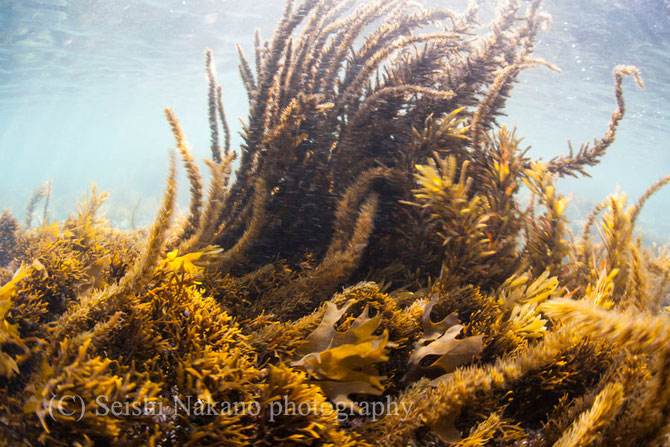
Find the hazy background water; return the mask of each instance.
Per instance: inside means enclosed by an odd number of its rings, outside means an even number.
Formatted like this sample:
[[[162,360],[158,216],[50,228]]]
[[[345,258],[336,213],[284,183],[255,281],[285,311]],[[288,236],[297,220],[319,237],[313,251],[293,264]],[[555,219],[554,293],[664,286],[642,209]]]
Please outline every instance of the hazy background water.
[[[174,143],[161,111],[166,105],[175,108],[198,160],[209,156],[209,136],[206,112],[206,86],[203,68],[203,49],[212,48],[229,118],[234,130],[233,147],[239,143],[237,116],[247,118],[247,99],[239,79],[235,46],[238,41],[250,56],[254,27],[259,27],[264,37],[270,36],[284,4],[282,0],[0,0],[0,207],[8,207],[22,220],[25,204],[33,189],[50,177],[53,182],[52,217],[61,219],[68,215],[92,181],[111,195],[106,212],[118,227],[128,227],[131,209],[139,202],[139,224],[149,222],[162,193],[167,166],[167,154]],[[670,172],[670,7],[669,0],[545,0],[543,9],[554,17],[551,30],[540,34],[535,53],[563,68],[560,75],[539,67],[525,72],[514,90],[502,123],[518,127],[518,132],[532,148],[530,155],[547,159],[567,151],[568,138],[576,145],[603,136],[614,107],[612,68],[619,63],[638,65],[648,87],[641,92],[630,78],[624,82],[627,113],[614,144],[600,166],[591,169],[592,179],[560,180],[560,190],[573,196],[571,215],[578,220],[596,203],[620,186],[634,201],[649,185]],[[650,200],[639,221],[649,239],[666,242],[670,237],[670,225],[666,218],[670,197],[670,187]],[[426,7],[447,6],[462,10],[465,1],[423,0]],[[188,203],[188,186],[181,181],[181,204]]]

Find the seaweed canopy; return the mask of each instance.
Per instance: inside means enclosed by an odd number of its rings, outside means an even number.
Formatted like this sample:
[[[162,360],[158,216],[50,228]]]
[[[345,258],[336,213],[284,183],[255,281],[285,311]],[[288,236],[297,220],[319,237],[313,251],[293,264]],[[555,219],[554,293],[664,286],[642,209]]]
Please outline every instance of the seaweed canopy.
[[[536,0],[523,7],[513,0],[501,2],[491,24],[477,25],[479,2],[472,2],[465,11],[427,10],[403,1],[365,3],[307,0],[297,6],[290,0],[271,40],[255,42],[255,71],[240,51],[240,69],[251,104],[240,153],[232,152],[221,87],[217,85],[211,51],[206,53],[212,155],[208,193],[174,111],[165,111],[190,183],[191,203],[188,215],[175,226],[176,158],[172,156],[164,197],[156,219],[148,231],[119,232],[96,215],[106,196],[93,189],[69,219],[31,230],[3,211],[0,227],[0,445],[224,445],[228,446],[587,445],[663,445],[670,430],[670,360],[667,298],[670,287],[670,256],[667,249],[648,249],[634,235],[635,222],[648,197],[670,182],[670,175],[655,184],[631,207],[620,193],[596,206],[578,239],[571,238],[565,211],[569,201],[556,190],[556,177],[586,174],[612,143],[624,110],[622,82],[630,74],[642,85],[635,67],[614,68],[616,108],[604,138],[546,162],[531,159],[514,132],[495,123],[518,73],[529,66],[550,64],[530,57],[534,36],[546,21]],[[105,414],[107,404],[121,405],[127,414]],[[522,187],[532,196],[528,205],[517,198]],[[231,184],[233,160],[239,153],[241,163]],[[40,188],[29,210],[49,191]],[[199,402],[187,410],[176,402]]]
[[[310,0],[297,5],[289,1],[276,31],[267,42],[255,35],[255,71],[240,48],[240,70],[250,103],[249,118],[244,124],[239,168],[231,185],[231,161],[238,155],[231,150],[221,88],[216,82],[212,52],[206,52],[212,161],[209,197],[205,201],[201,177],[173,110],[165,111],[190,180],[192,198],[189,216],[172,244],[185,253],[214,243],[225,250],[218,265],[219,273],[246,274],[280,258],[290,269],[309,270],[278,292],[269,291],[253,301],[257,313],[269,307],[283,316],[298,316],[315,307],[347,280],[368,278],[383,280],[395,286],[425,287],[432,279],[465,279],[480,287],[492,287],[527,262],[541,271],[545,261],[540,258],[546,244],[560,245],[561,228],[537,228],[525,236],[539,238],[529,244],[525,261],[514,251],[523,236],[520,222],[524,214],[513,197],[523,182],[540,190],[555,175],[585,175],[587,167],[596,164],[611,143],[624,110],[621,89],[623,76],[637,73],[633,67],[620,67],[615,71],[618,107],[605,137],[566,156],[556,157],[543,167],[527,158],[514,133],[504,129],[490,134],[520,71],[536,64],[556,68],[531,56],[535,35],[548,20],[535,0],[523,8],[516,0],[500,3],[497,16],[486,26],[478,25],[479,2],[472,2],[462,13],[441,9],[425,9],[404,1],[342,2]],[[451,173],[471,180],[443,204],[421,193],[415,201],[415,165],[424,163],[435,154],[439,159],[449,159]],[[553,187],[545,191],[534,190],[541,204],[552,207],[556,199]],[[468,220],[455,225],[445,214],[467,212]],[[474,252],[461,242],[480,236]],[[550,227],[562,209],[554,209],[546,221]],[[418,180],[424,187],[432,174],[422,171],[428,180]]]
[[[168,108],[166,114],[190,178],[192,198],[190,213],[180,237],[174,242],[183,252],[215,243],[226,250],[220,263],[220,272],[247,272],[280,258],[295,267],[309,255],[314,280],[300,288],[320,291],[327,295],[355,272],[363,258],[367,271],[385,270],[387,279],[425,285],[427,277],[439,275],[440,239],[415,234],[421,213],[398,202],[412,199],[414,164],[425,161],[433,152],[455,156],[459,164],[467,160],[483,163],[481,152],[486,143],[485,132],[492,127],[519,72],[527,67],[546,63],[531,57],[533,38],[548,18],[538,12],[539,0],[523,8],[516,1],[502,2],[495,20],[483,27],[477,21],[479,2],[472,2],[463,13],[442,9],[424,9],[414,3],[401,1],[337,2],[330,0],[308,0],[298,5],[288,2],[274,35],[264,42],[257,32],[255,44],[255,71],[240,48],[240,70],[250,103],[249,118],[244,124],[239,170],[229,187],[231,158],[229,129],[223,108],[222,89],[216,83],[211,52],[206,52],[212,160],[208,162],[212,175],[209,198],[203,203],[201,177],[174,113]],[[570,166],[555,162],[552,171],[575,172],[585,163],[579,154]],[[297,303],[286,303],[288,313]],[[225,138],[218,137],[220,124]]]

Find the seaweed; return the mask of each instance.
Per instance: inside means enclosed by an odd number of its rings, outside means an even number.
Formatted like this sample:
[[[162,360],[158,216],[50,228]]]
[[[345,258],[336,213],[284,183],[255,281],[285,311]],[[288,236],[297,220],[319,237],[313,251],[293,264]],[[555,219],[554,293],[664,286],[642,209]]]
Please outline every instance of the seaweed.
[[[614,68],[616,107],[604,138],[546,162],[532,158],[515,131],[497,123],[520,71],[534,66],[557,67],[531,56],[535,37],[548,22],[536,0],[523,7],[515,0],[502,1],[490,24],[479,25],[480,2],[472,1],[463,12],[424,9],[413,2],[306,0],[298,5],[289,0],[274,34],[266,41],[256,32],[253,57],[248,60],[239,46],[240,72],[250,105],[239,151],[233,150],[212,51],[205,51],[211,160],[204,161],[211,175],[207,186],[173,109],[164,109],[177,151],[171,156],[164,197],[154,222],[147,229],[117,230],[99,213],[106,196],[93,187],[67,220],[49,223],[45,206],[42,226],[30,229],[37,203],[49,197],[50,187],[39,187],[30,202],[24,227],[5,210],[0,224],[0,445],[224,445],[228,446],[585,445],[663,445],[670,426],[668,291],[670,287],[669,249],[645,246],[635,235],[635,224],[648,198],[670,182],[670,175],[653,184],[631,207],[619,192],[597,205],[576,238],[565,214],[570,201],[557,190],[558,177],[587,175],[611,146],[625,111],[622,86],[626,75],[643,85],[636,67]],[[191,201],[186,215],[176,219],[177,153],[186,171]]]
[[[43,209],[43,222],[46,226],[48,215],[48,208],[51,195],[51,181],[49,180],[34,190],[29,199],[26,208],[26,212],[25,227],[30,229],[37,206],[41,200],[44,202]]]
[[[8,210],[3,210],[0,216],[0,267],[4,266],[11,261],[17,245],[17,235],[19,228],[19,223]]]

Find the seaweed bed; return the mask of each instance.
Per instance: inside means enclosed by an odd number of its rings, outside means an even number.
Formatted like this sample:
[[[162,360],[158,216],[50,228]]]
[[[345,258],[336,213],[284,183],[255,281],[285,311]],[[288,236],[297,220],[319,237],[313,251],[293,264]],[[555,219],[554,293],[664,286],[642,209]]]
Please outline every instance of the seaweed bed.
[[[621,193],[610,196],[594,209],[580,235],[572,236],[564,216],[567,201],[553,186],[559,176],[585,176],[611,145],[624,111],[622,83],[628,74],[643,86],[636,67],[614,68],[616,109],[604,137],[546,162],[531,159],[514,131],[495,123],[521,69],[552,64],[532,57],[534,37],[548,21],[535,0],[523,7],[515,0],[501,2],[491,23],[478,25],[479,1],[472,2],[464,12],[421,9],[410,2],[310,0],[296,6],[290,0],[272,38],[255,40],[255,70],[240,50],[240,71],[251,103],[240,150],[232,152],[221,87],[216,84],[211,51],[206,53],[211,141],[208,191],[173,111],[165,112],[190,184],[191,204],[186,216],[175,217],[176,156],[172,156],[163,200],[153,226],[135,231],[116,231],[97,213],[106,196],[93,188],[67,220],[30,227],[38,204],[49,199],[49,184],[35,192],[23,226],[6,210],[0,220],[0,445],[307,445],[311,446],[664,445],[670,425],[670,328],[666,311],[670,272],[670,251],[643,245],[632,229],[647,198],[670,181],[663,177],[630,207]],[[232,164],[239,155],[239,167],[232,176]]]

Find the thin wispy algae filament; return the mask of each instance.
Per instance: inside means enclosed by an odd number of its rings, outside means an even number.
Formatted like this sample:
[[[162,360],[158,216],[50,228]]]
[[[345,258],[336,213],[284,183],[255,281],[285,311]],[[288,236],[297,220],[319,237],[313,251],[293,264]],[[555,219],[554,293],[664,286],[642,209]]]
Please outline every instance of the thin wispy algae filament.
[[[534,159],[515,131],[496,124],[520,72],[535,65],[557,68],[532,56],[534,39],[548,21],[539,1],[499,3],[491,23],[478,24],[483,2],[472,1],[463,12],[424,8],[410,1],[288,1],[274,34],[265,41],[257,30],[250,59],[240,49],[240,73],[250,102],[241,148],[233,150],[212,51],[205,51],[211,155],[207,188],[174,110],[164,109],[177,151],[171,158],[166,190],[155,221],[147,230],[118,231],[98,213],[106,197],[93,188],[68,220],[48,224],[49,187],[39,187],[29,204],[24,226],[5,210],[0,221],[0,445],[312,446],[501,445],[663,445],[670,426],[670,361],[667,298],[670,285],[670,249],[644,246],[633,229],[645,201],[669,182],[670,176],[658,181],[631,207],[619,193],[596,205],[579,236],[572,236],[565,216],[568,200],[556,190],[557,177],[585,175],[605,154],[624,115],[623,84],[627,75],[643,85],[636,67],[614,67],[615,109],[603,138],[545,162]],[[177,153],[186,169],[191,199],[186,215],[175,216]],[[46,201],[42,226],[30,228],[38,201]],[[404,411],[369,412],[374,406]],[[173,403],[198,402],[195,408]]]

